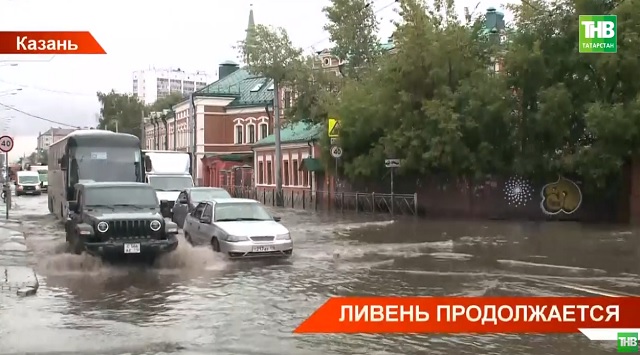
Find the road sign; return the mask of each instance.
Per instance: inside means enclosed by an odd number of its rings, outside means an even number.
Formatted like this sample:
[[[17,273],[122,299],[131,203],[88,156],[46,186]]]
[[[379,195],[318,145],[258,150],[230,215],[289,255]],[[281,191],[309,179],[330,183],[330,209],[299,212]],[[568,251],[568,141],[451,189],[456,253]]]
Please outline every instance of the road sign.
[[[11,151],[14,145],[14,142],[12,137],[6,135],[1,137],[0,138],[0,151],[7,153]]]
[[[400,159],[386,159],[385,162],[385,167],[390,168],[395,168],[400,167]]]
[[[342,148],[338,146],[332,146],[331,149],[331,153],[332,157],[336,158],[340,158],[342,156],[343,152]]]
[[[330,143],[332,146],[337,145],[338,145],[339,139],[334,137],[330,138]]]
[[[334,118],[329,118],[328,125],[328,136],[332,138],[338,138],[340,134],[341,126],[340,121]]]

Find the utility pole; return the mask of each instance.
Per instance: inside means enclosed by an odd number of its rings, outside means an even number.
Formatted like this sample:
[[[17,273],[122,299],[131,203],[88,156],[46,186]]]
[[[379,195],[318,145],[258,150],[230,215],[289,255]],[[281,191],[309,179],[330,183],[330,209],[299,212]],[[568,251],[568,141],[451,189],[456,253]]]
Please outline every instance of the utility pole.
[[[145,126],[145,119],[144,110],[141,110],[141,115],[140,128],[141,132],[140,133],[141,146],[143,149],[147,149],[146,145]]]
[[[191,151],[192,149],[192,163],[193,179],[197,186],[199,186],[198,181],[198,177],[199,173],[197,167],[197,115],[195,102],[195,98],[193,93],[191,93],[191,111],[192,109],[191,120],[192,120],[190,129],[192,134],[191,140],[192,146]]]
[[[274,79],[274,88],[273,92],[275,93],[273,106],[274,110],[274,127],[275,149],[275,171],[276,193],[276,206],[280,207],[284,207],[284,202],[282,186],[282,159],[280,127],[279,88],[277,80]]]

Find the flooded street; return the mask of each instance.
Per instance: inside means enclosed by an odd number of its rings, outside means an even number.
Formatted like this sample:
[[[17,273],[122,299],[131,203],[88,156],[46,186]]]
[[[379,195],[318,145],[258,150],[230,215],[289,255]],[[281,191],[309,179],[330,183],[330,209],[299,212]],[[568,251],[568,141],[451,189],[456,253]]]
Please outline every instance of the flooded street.
[[[599,354],[615,352],[615,345],[592,342],[582,335],[467,335],[445,336],[417,335],[293,335],[292,330],[330,297],[335,295],[480,296],[583,296],[627,294],[640,294],[640,245],[636,234],[626,227],[600,228],[569,223],[435,222],[413,219],[385,221],[382,216],[353,216],[346,218],[291,210],[274,212],[291,231],[295,246],[293,258],[285,261],[229,261],[206,248],[192,248],[182,239],[177,251],[159,260],[154,268],[103,265],[95,258],[66,254],[63,229],[48,212],[46,196],[17,198],[18,209],[12,212],[12,218],[20,219],[31,255],[28,261],[39,275],[40,287],[36,296],[21,298],[0,294],[0,353],[127,354],[417,354]]]

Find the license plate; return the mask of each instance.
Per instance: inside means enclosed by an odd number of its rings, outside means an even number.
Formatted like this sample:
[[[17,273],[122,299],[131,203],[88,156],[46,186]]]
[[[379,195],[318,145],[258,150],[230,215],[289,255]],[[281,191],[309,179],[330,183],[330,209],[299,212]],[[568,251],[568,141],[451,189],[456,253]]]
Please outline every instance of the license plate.
[[[124,253],[128,254],[135,253],[140,253],[140,244],[138,243],[135,243],[131,244],[124,244]]]
[[[253,248],[253,252],[266,252],[275,251],[275,247],[271,246],[256,246],[254,247]]]

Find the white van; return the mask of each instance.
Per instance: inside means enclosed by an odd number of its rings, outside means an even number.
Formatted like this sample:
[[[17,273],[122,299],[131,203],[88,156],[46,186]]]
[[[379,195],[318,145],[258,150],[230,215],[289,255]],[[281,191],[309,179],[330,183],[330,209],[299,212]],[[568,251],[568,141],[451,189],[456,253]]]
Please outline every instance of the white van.
[[[15,192],[17,196],[29,194],[36,195],[41,195],[42,191],[40,185],[41,183],[39,175],[37,171],[18,171],[17,174],[16,187]]]

